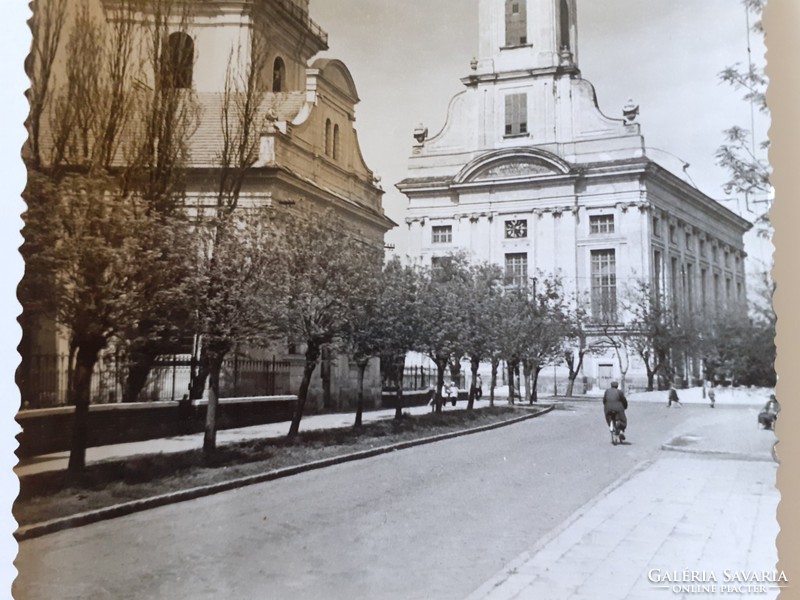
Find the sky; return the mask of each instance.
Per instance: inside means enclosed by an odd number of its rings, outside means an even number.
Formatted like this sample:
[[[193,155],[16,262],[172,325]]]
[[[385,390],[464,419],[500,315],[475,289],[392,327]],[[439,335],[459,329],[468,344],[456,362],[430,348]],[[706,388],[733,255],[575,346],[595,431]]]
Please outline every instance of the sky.
[[[751,108],[740,92],[720,82],[717,74],[729,65],[748,62],[746,13],[739,0],[577,0],[578,60],[583,77],[595,86],[599,107],[605,115],[621,119],[621,108],[631,97],[640,107],[639,121],[651,157],[679,175],[684,161],[690,163],[688,174],[702,191],[738,212],[745,204],[725,195],[722,186],[728,174],[715,164],[714,153],[724,139],[723,131],[735,124],[750,129]],[[464,88],[458,79],[469,73],[469,60],[478,53],[478,0],[311,0],[310,15],[329,35],[329,51],[323,55],[341,59],[352,73],[361,101],[356,110],[356,128],[367,165],[382,179],[386,214],[402,225],[408,200],[393,186],[406,176],[407,159],[411,152],[413,128],[422,122],[433,134],[443,127],[450,98]],[[757,35],[750,35],[754,63],[764,65],[764,47]],[[757,139],[765,139],[769,123],[767,115],[756,114]],[[387,234],[387,243],[394,243],[400,251],[403,244],[402,227]]]

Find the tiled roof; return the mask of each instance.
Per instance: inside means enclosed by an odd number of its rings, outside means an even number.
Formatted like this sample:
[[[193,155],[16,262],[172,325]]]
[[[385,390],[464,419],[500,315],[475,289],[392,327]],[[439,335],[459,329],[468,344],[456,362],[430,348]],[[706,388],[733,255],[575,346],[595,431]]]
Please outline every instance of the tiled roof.
[[[211,167],[217,164],[222,145],[222,125],[221,120],[223,105],[223,93],[199,93],[197,97],[200,108],[200,121],[198,127],[190,141],[190,161],[193,167]],[[268,93],[259,109],[256,121],[258,133],[266,126],[268,111],[273,110],[276,121],[292,121],[301,110],[305,102],[305,92],[300,92]],[[238,124],[234,116],[233,128],[237,128]],[[235,109],[230,113],[235,116]]]

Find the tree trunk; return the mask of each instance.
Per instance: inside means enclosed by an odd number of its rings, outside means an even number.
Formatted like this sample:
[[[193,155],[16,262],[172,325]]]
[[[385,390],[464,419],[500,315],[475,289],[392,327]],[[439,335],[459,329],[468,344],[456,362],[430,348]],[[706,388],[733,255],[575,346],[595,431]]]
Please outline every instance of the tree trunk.
[[[441,413],[443,402],[442,393],[444,382],[444,372],[447,365],[447,359],[441,360],[434,360],[437,367],[437,382],[435,398],[435,413]]]
[[[122,402],[135,402],[145,385],[150,372],[158,354],[152,351],[146,350],[141,351],[136,351],[131,354],[131,358],[132,362],[128,370],[128,375],[123,394]]]
[[[334,409],[332,401],[331,388],[331,353],[329,348],[326,346],[321,349],[321,360],[320,362],[323,398],[323,410],[330,411]]]
[[[368,359],[358,362],[359,391],[358,392],[357,406],[354,427],[359,428],[362,426],[363,405],[363,385],[365,370],[368,363]]]
[[[490,407],[494,407],[494,394],[497,381],[497,373],[500,360],[494,357],[491,362],[491,369],[490,392]]]
[[[402,419],[403,397],[403,378],[405,359],[405,353],[401,358],[394,362],[396,369],[395,368],[397,387],[396,385],[397,394],[396,398],[397,400],[396,404],[395,419]]]
[[[205,389],[205,383],[209,373],[209,363],[207,350],[204,344],[197,361],[197,371],[190,382],[190,399],[193,400],[201,399]]]
[[[578,364],[573,366],[572,361],[568,361],[569,370],[568,383],[566,393],[566,397],[572,397],[574,390],[574,384],[581,369],[585,354],[585,351],[580,351],[578,355]]]
[[[203,448],[204,453],[211,453],[215,451],[216,447],[217,416],[219,401],[219,386],[220,374],[223,360],[226,352],[222,350],[209,350],[209,365],[210,369],[209,378],[209,393],[205,425]]]
[[[91,378],[102,344],[95,343],[93,344],[78,345],[76,364],[73,379],[73,384],[70,390],[70,403],[75,406],[71,449],[68,464],[68,471],[73,474],[83,471],[85,467],[85,460],[89,429],[88,424],[88,418],[91,395]]]
[[[299,426],[302,418],[310,384],[310,380],[319,360],[320,350],[320,344],[313,342],[308,342],[305,357],[305,362],[302,382],[298,394],[298,400],[288,435],[288,437],[295,437],[299,432]]]
[[[470,360],[471,364],[471,382],[467,406],[467,410],[473,410],[474,402],[477,390],[476,389],[476,384],[477,374],[480,363],[480,358],[477,356],[472,356]]]
[[[530,404],[538,403],[538,378],[541,371],[542,367],[537,365],[533,368],[532,373],[532,380],[530,396]]]
[[[523,375],[525,383],[525,395],[524,399],[530,404],[534,403],[533,402],[531,391],[532,386],[531,377],[533,367],[531,362],[526,360],[527,361],[523,361],[522,368]]]
[[[509,362],[507,365],[509,382],[508,384],[509,392],[508,400],[510,405],[514,405],[514,380],[515,368],[513,362]]]

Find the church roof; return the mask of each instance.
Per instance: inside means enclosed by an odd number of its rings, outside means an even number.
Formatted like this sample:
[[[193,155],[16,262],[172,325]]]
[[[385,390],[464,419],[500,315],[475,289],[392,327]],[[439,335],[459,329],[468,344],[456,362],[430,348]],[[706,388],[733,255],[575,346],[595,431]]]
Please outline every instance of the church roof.
[[[190,162],[194,167],[209,166],[214,166],[217,161],[222,144],[222,130],[221,117],[223,113],[224,97],[222,93],[216,93],[206,92],[197,94],[198,102],[201,112],[198,127],[190,141]],[[298,114],[305,103],[306,96],[304,92],[280,92],[278,93],[267,93],[258,111],[256,119],[257,131],[262,131],[268,121],[268,113],[272,110],[270,117],[272,121],[286,121],[291,122]],[[239,124],[234,120],[234,129]]]

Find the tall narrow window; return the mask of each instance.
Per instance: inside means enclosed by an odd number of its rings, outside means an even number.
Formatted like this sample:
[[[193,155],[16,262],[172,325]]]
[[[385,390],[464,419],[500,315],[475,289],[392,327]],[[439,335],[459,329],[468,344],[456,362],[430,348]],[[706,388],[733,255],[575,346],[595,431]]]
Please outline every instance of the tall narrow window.
[[[332,150],[332,124],[330,119],[327,119],[325,124],[324,141],[324,151],[326,156],[331,156]]]
[[[679,296],[678,259],[675,257],[671,257],[670,262],[670,285],[671,305],[676,318],[677,317],[678,301]]]
[[[505,19],[506,31],[505,42],[506,46],[515,46],[527,44],[527,12],[526,8],[527,0],[506,0],[505,9]]]
[[[334,160],[338,160],[340,153],[340,144],[339,127],[337,123],[333,129],[333,135],[332,154]]]
[[[527,253],[507,253],[505,256],[505,265],[506,283],[510,285],[519,286],[523,286],[527,283],[528,277],[528,270]]]
[[[560,48],[569,50],[570,46],[570,18],[568,0],[561,0],[560,9]]]
[[[505,97],[505,135],[515,135],[526,134],[528,130],[527,125],[527,95],[522,92],[517,94],[510,94]]]
[[[163,64],[164,72],[163,77],[164,87],[183,89],[191,88],[193,76],[194,52],[194,43],[191,37],[183,32],[177,32],[170,34],[167,43]]]
[[[693,265],[687,263],[686,268],[685,288],[686,300],[686,305],[689,311],[693,311],[695,307],[694,296],[694,274]]]
[[[707,314],[706,313],[707,307],[707,284],[708,286],[707,277],[707,269],[701,269],[701,279],[700,283],[701,291],[701,307],[703,315]]]
[[[716,272],[713,276],[713,290],[714,302],[717,307],[720,303],[720,276]]]
[[[286,74],[284,61],[279,57],[277,57],[274,62],[273,69],[273,75],[272,92],[281,92],[285,90],[285,84],[286,86],[285,78]]]
[[[662,289],[662,255],[660,251],[654,251],[653,258],[653,288],[656,297],[660,304]]]
[[[603,322],[614,323],[617,319],[616,296],[616,278],[615,250],[591,250],[591,288],[592,310],[594,319]]]

